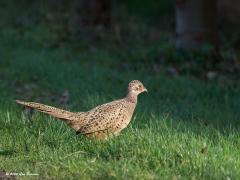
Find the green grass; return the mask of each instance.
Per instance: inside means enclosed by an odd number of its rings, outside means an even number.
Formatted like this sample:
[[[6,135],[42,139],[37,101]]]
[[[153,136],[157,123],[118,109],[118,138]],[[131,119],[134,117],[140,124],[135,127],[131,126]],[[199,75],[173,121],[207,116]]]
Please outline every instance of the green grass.
[[[204,82],[190,76],[174,76],[151,70],[152,61],[148,62],[148,56],[151,55],[150,59],[158,55],[159,51],[155,50],[163,47],[164,41],[159,45],[147,46],[143,44],[136,45],[131,53],[124,48],[118,49],[114,44],[110,45],[106,43],[102,46],[90,47],[81,41],[72,44],[66,43],[56,48],[50,48],[47,44],[55,41],[48,29],[41,25],[34,28],[25,29],[23,35],[17,28],[7,27],[0,30],[0,115],[0,169],[7,172],[38,173],[38,177],[23,176],[17,178],[62,179],[238,179],[240,175],[240,131],[240,87],[238,82],[227,86],[221,82]],[[85,111],[97,105],[125,95],[128,82],[133,79],[140,79],[150,92],[141,96],[131,123],[121,136],[102,142],[91,140],[78,136],[62,122],[38,113],[34,114],[32,120],[28,119],[19,106],[15,105],[14,99],[29,100],[34,100],[56,106],[60,94],[65,90],[70,91],[70,102],[68,108],[74,111]],[[144,66],[139,65],[138,59],[143,60]]]

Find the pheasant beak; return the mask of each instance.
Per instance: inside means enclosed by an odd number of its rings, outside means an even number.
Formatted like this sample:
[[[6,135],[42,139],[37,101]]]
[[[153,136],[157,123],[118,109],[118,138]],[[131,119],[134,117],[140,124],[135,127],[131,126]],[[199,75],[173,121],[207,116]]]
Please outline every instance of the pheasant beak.
[[[144,87],[143,92],[147,92],[148,94],[148,90],[145,88]]]

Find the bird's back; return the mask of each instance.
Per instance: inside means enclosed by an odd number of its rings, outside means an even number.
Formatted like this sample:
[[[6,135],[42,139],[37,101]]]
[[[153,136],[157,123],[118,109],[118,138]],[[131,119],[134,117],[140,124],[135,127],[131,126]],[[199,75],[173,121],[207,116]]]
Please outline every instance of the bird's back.
[[[85,119],[87,120],[85,125],[82,126],[78,131],[79,133],[84,134],[94,135],[110,133],[114,133],[114,134],[118,133],[124,128],[125,128],[130,121],[136,104],[135,104],[128,102],[125,98],[123,99],[117,100],[98,106],[87,112],[89,114],[87,114]]]

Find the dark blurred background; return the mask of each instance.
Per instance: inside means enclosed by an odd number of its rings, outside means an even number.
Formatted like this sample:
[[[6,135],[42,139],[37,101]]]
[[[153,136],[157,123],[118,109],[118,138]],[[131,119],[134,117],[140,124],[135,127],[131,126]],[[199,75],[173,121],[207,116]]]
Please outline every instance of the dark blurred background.
[[[221,0],[178,0],[174,1],[160,0],[144,0],[140,1],[134,0],[124,0],[120,1],[112,0],[75,0],[71,1],[63,0],[43,0],[39,1],[25,0],[2,0],[0,3],[1,19],[0,24],[1,28],[14,27],[23,36],[28,32],[35,33],[40,44],[46,48],[57,48],[67,43],[70,43],[90,49],[94,51],[97,48],[106,48],[106,50],[111,50],[124,49],[130,53],[139,46],[143,46],[152,47],[146,58],[136,56],[136,57],[126,59],[123,57],[124,61],[136,61],[135,65],[145,63],[150,64],[151,68],[157,69],[159,63],[164,65],[169,64],[167,70],[171,73],[183,73],[187,71],[196,74],[210,78],[214,78],[219,72],[227,74],[235,74],[239,70],[240,28],[240,5],[238,1],[231,0],[227,1]],[[156,45],[161,47],[162,51],[156,53]],[[133,52],[137,54],[140,52]]]
[[[17,49],[23,53],[19,57],[25,57],[29,52],[18,49],[36,49],[35,56],[44,50],[63,52],[63,56],[66,61],[77,60],[80,53],[83,65],[86,61],[91,64],[98,67],[105,65],[109,67],[133,72],[140,69],[144,69],[147,73],[154,74],[164,74],[168,76],[187,76],[205,81],[210,81],[215,80],[225,84],[237,82],[240,68],[240,2],[232,0],[225,1],[223,0],[169,0],[144,0],[140,1],[134,0],[124,0],[120,1],[112,0],[43,0],[39,1],[25,0],[2,0],[0,3],[0,20],[2,48],[2,69],[6,71],[6,67],[17,68],[16,61],[22,61],[15,59],[11,66],[9,65],[10,59],[6,53]],[[110,54],[109,58],[103,54]]]

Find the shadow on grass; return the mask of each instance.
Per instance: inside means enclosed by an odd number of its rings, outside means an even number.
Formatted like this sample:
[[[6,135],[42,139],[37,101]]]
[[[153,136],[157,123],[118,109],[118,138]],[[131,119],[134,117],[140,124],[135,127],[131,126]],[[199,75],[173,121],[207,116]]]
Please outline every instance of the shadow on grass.
[[[0,156],[10,156],[16,153],[14,150],[0,150]]]

